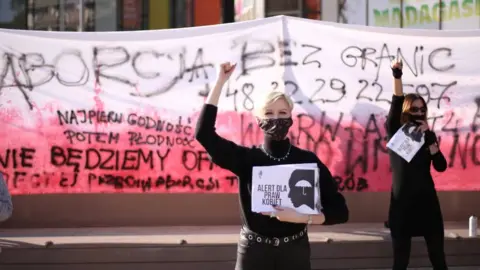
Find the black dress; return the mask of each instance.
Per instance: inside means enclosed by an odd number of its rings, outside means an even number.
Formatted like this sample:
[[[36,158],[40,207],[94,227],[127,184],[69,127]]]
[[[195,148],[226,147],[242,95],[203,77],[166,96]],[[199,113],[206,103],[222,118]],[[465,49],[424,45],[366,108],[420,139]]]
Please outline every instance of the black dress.
[[[270,158],[261,148],[254,146],[250,148],[238,145],[218,135],[215,130],[215,124],[217,112],[217,106],[205,104],[198,120],[196,130],[196,138],[208,153],[212,161],[221,168],[231,171],[239,178],[239,195],[243,227],[265,237],[282,237],[294,235],[304,230],[307,225],[294,223],[282,222],[274,218],[257,213],[251,212],[252,167],[257,166],[264,166],[286,164],[317,163],[319,168],[320,176],[320,193],[323,210],[326,219],[324,225],[331,225],[347,222],[349,214],[343,195],[337,191],[337,186],[330,172],[314,153],[290,145],[288,139],[278,142],[270,142],[265,145],[270,151],[286,150],[290,147],[290,153],[286,159],[281,161],[276,161]],[[296,265],[296,270],[309,268],[309,255],[308,240],[305,240],[301,251],[297,250],[303,257],[302,261],[297,264],[292,264],[296,259],[291,255],[282,253],[291,253],[296,251],[277,249],[273,252],[267,252],[270,248],[266,245],[256,248],[254,252],[247,252],[243,249],[242,254],[249,254],[251,259],[242,260],[244,265],[239,267],[237,262],[237,269],[250,269],[261,268],[266,270],[271,269],[283,269],[278,266],[290,268]],[[258,264],[258,260],[266,262]],[[248,248],[249,244],[247,243],[244,248]]]
[[[435,170],[441,172],[445,171],[447,167],[447,163],[443,155],[440,151],[433,155],[430,154],[428,147],[425,143],[409,163],[389,149],[389,154],[392,170],[392,187],[388,221],[392,238],[433,235],[437,235],[442,238],[444,234],[444,228],[442,215],[439,202],[430,170],[432,163]],[[393,95],[392,104],[387,119],[386,126],[389,139],[393,136],[402,125],[400,119],[404,98],[405,97]]]

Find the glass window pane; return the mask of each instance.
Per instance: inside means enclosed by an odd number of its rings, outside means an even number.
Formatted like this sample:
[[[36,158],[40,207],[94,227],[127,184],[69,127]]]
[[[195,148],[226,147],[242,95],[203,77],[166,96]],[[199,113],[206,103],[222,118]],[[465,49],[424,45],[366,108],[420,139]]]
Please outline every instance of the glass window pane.
[[[174,19],[172,27],[176,28],[189,27],[193,25],[193,17],[192,19],[193,11],[193,0],[175,0],[173,4],[174,4],[173,11],[174,9]]]
[[[95,21],[95,0],[83,0],[83,5],[84,6],[80,7],[80,0],[61,0],[59,5],[60,9],[60,29],[63,31],[94,31],[95,29],[94,25]]]
[[[123,11],[122,22],[123,30],[139,30],[143,29],[143,0],[123,0]]]
[[[266,11],[266,17],[278,16],[281,15],[297,17],[301,17],[302,15],[300,10],[285,10],[283,11]]]
[[[292,10],[299,10],[300,6],[299,5],[299,0],[266,0],[265,2],[266,12],[269,13],[275,13],[283,11]]]
[[[343,0],[343,5],[340,5],[341,10],[340,11],[340,17],[338,21],[342,23],[350,24],[363,25],[367,25],[367,1],[347,0]]]
[[[79,0],[65,0],[64,4],[63,9],[61,8],[61,12],[63,10],[64,18],[63,16],[64,26],[64,31],[79,31],[80,23],[80,11],[78,6],[79,4]]]
[[[86,31],[95,31],[96,16],[97,12],[96,7],[98,0],[83,0],[84,4],[84,9],[83,18],[84,16],[83,23],[83,30]],[[113,3],[116,1],[109,1]]]
[[[25,5],[26,1],[10,0],[2,0],[0,3],[0,28],[21,29],[26,29],[27,25],[25,10]]]
[[[94,25],[95,31],[117,31],[117,1],[107,0],[96,0],[93,5],[90,9],[94,9]]]
[[[321,0],[304,0],[304,3],[305,17],[311,19],[320,20],[321,18]]]
[[[29,21],[29,29],[40,30],[59,30],[59,0],[30,0],[29,3],[28,10],[30,18]]]

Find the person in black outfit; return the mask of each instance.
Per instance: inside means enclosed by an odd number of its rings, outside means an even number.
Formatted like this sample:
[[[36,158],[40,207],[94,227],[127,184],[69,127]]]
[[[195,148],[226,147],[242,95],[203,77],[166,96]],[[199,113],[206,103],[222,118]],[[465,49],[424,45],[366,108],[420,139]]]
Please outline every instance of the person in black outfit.
[[[432,164],[435,171],[442,172],[447,168],[446,160],[439,149],[435,133],[430,130],[427,123],[427,108],[425,100],[417,94],[408,94],[404,96],[402,88],[402,62],[393,60],[392,67],[394,79],[394,93],[389,113],[387,117],[386,128],[389,139],[405,124],[416,124],[416,131],[423,132],[425,143],[409,163],[390,149],[389,153],[393,177],[388,222],[390,228],[394,255],[393,270],[404,270],[408,268],[411,245],[411,238],[417,236],[423,236],[427,245],[429,257],[434,270],[443,270],[448,269],[446,264],[444,250],[444,225],[440,205],[430,170]]]
[[[239,183],[239,196],[242,215],[242,225],[237,254],[236,270],[266,270],[281,269],[310,270],[310,247],[307,232],[307,224],[333,225],[348,222],[349,212],[343,195],[337,191],[336,183],[327,167],[323,164],[313,152],[307,151],[292,145],[286,136],[292,123],[291,113],[293,108],[293,102],[283,92],[272,91],[258,109],[257,119],[259,126],[264,132],[264,143],[260,146],[254,146],[250,148],[238,145],[218,135],[215,130],[215,126],[218,102],[223,86],[235,69],[230,63],[223,63],[221,68],[218,80],[214,88],[209,95],[198,119],[195,135],[198,142],[205,148],[213,162],[220,167],[230,171],[238,177]],[[286,164],[300,164],[303,163],[318,163],[320,178],[320,192],[322,207],[322,213],[317,215],[305,215],[288,208],[280,208],[277,205],[275,213],[255,213],[251,211],[252,167],[257,166],[264,166]]]

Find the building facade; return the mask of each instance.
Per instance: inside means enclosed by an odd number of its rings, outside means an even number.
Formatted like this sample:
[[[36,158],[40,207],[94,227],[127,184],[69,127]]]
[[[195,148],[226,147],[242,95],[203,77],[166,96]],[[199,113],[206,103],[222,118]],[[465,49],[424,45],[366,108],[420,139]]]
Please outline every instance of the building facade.
[[[114,31],[160,29],[209,25],[222,23],[222,0],[1,0],[0,5],[0,28],[59,31]],[[320,10],[321,0],[230,0],[235,2],[236,21],[241,21],[261,18],[268,16],[284,15],[320,19]]]
[[[205,23],[201,13],[206,11],[194,3],[200,0],[2,0],[0,4],[0,28],[60,31],[114,31],[159,29],[194,26],[197,22],[193,19],[197,17],[200,23]],[[209,0],[201,0],[202,2],[216,2]],[[196,5],[197,9],[193,9]]]
[[[198,26],[222,23],[222,0],[0,0],[0,28],[5,28],[58,31],[114,31],[160,29]],[[279,15],[283,15],[353,24],[399,28],[442,29],[480,29],[480,0],[230,0],[235,2],[235,21],[249,20]]]
[[[215,24],[221,23],[221,0],[0,0],[0,28],[60,31],[115,31],[160,29],[186,27]]]

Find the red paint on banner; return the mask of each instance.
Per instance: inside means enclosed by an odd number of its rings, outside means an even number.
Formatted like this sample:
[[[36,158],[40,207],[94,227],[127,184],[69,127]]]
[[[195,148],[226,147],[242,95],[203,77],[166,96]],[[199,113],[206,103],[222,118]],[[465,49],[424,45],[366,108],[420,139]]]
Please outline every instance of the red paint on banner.
[[[0,108],[0,119],[5,127],[0,130],[0,150],[0,170],[5,173],[12,194],[58,193],[169,192],[187,192],[229,193],[237,192],[238,186],[232,174],[213,165],[202,147],[193,139],[194,127],[198,113],[181,117],[150,107],[121,114],[113,112],[95,101],[94,109],[87,113],[93,118],[85,123],[79,123],[82,113],[78,113],[76,122],[69,110],[63,110],[53,102],[41,108],[35,105],[33,112],[27,120],[18,110],[6,107]],[[338,119],[329,118],[324,115],[313,117],[306,115],[297,115],[289,135],[292,143],[300,147],[314,151],[332,172],[342,191],[389,191],[391,183],[388,158],[385,147],[384,117],[375,116],[364,126]],[[433,173],[438,190],[479,190],[480,184],[475,177],[479,172],[480,157],[476,153],[478,137],[473,133],[463,132],[457,137],[447,136],[441,137],[441,148],[450,165],[445,173]],[[219,134],[239,144],[249,145],[261,143],[262,135],[253,117],[232,112],[219,113],[216,128]],[[57,116],[57,109],[62,113],[64,117]]]

